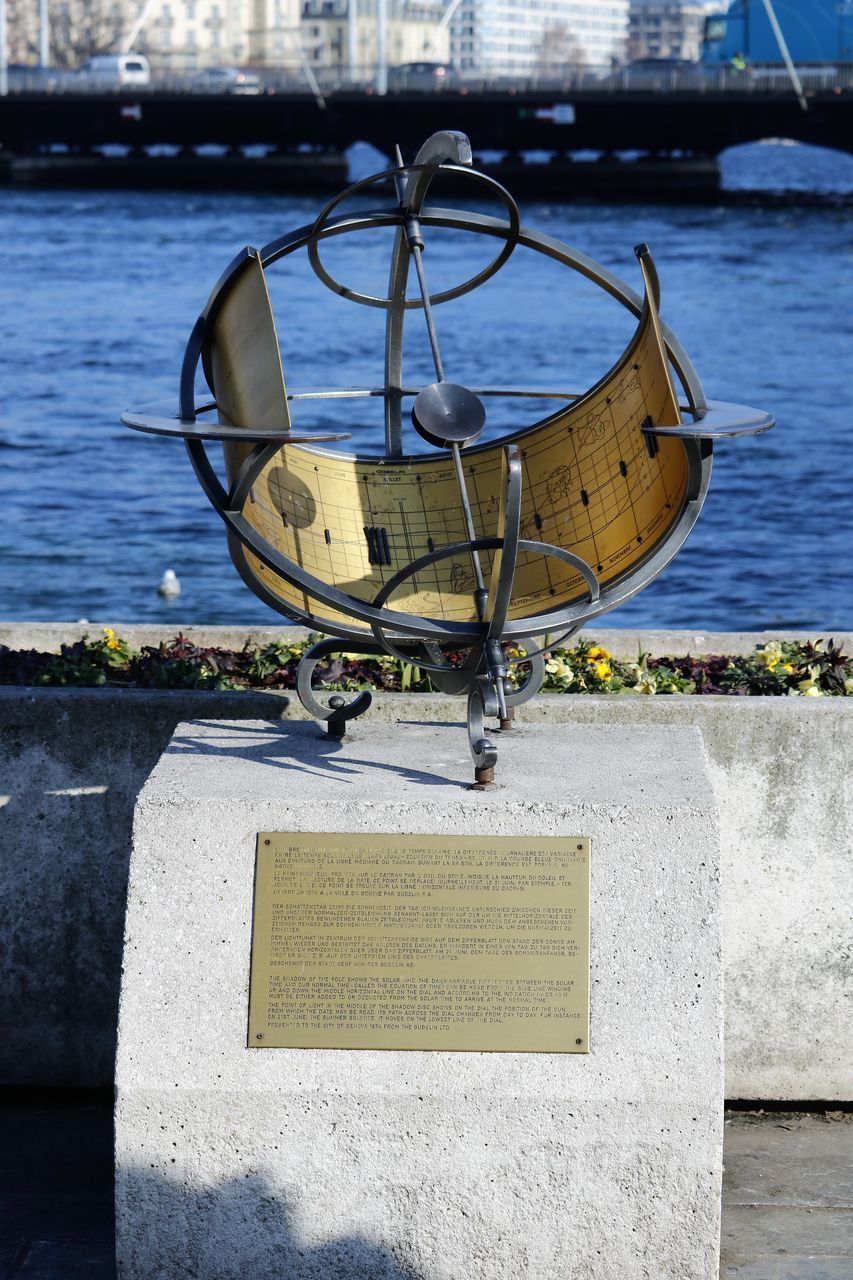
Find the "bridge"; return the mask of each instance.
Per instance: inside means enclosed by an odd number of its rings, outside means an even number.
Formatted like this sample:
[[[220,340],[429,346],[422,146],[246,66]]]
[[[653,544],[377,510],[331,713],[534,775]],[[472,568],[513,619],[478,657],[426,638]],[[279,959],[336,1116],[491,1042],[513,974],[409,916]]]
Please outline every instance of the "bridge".
[[[525,152],[544,152],[556,158],[587,151],[609,156],[623,151],[687,161],[698,158],[712,159],[731,146],[767,138],[783,138],[853,152],[853,80],[835,73],[816,88],[807,88],[807,112],[785,82],[674,85],[663,90],[597,83],[508,88],[451,85],[438,92],[399,91],[382,97],[364,88],[335,88],[322,98],[293,88],[244,96],[139,88],[113,93],[18,93],[0,99],[0,148],[12,157],[33,157],[65,148],[74,155],[96,154],[103,148],[123,148],[137,157],[150,148],[174,148],[185,156],[194,149],[217,146],[233,153],[252,146],[282,157],[309,149],[317,158],[343,152],[355,142],[368,142],[390,158],[397,143],[410,156],[430,133],[449,126],[467,132],[477,152],[497,152],[511,165]]]

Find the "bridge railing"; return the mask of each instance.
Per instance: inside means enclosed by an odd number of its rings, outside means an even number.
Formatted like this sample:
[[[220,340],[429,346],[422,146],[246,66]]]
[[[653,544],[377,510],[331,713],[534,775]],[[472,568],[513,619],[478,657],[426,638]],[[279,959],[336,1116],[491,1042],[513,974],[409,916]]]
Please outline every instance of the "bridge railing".
[[[790,94],[793,86],[783,65],[757,65],[739,69],[727,65],[677,64],[670,66],[627,66],[619,68],[571,65],[542,71],[535,68],[511,75],[470,71],[392,68],[388,72],[388,96],[407,93],[518,94],[541,93],[558,96],[580,93],[766,93]],[[51,68],[16,68],[9,78],[9,93],[90,94],[210,94],[238,96],[313,93],[314,87],[299,69],[248,68],[245,78],[214,90],[206,72],[152,72],[149,84],[121,83]],[[853,64],[801,64],[797,69],[805,93],[853,91]],[[313,70],[313,78],[324,96],[339,92],[376,93],[376,68],[367,66],[350,75],[346,68],[322,68]]]

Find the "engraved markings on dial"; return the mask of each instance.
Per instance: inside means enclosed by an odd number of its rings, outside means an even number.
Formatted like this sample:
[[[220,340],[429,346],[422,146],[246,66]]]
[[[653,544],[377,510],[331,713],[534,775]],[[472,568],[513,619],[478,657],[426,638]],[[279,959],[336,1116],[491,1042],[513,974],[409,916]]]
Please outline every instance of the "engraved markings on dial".
[[[364,526],[364,532],[367,542],[369,563],[380,565],[390,565],[392,561],[387,533],[385,527],[369,526]]]

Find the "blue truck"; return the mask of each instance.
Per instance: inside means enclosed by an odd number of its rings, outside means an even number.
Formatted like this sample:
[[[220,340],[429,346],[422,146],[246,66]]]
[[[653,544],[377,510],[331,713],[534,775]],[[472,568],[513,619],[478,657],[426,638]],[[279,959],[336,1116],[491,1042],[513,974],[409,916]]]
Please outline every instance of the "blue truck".
[[[853,0],[773,0],[773,7],[794,64],[853,64]],[[780,63],[783,59],[762,0],[734,0],[726,13],[709,16],[705,23],[701,63],[710,66],[746,64],[764,66]]]

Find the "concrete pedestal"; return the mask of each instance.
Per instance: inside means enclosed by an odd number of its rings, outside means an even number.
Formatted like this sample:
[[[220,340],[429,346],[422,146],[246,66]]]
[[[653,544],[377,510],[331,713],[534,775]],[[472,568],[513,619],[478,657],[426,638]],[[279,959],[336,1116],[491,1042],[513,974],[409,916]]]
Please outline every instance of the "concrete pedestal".
[[[243,722],[182,724],[141,794],[136,809],[119,1032],[116,1115],[118,1260],[123,1280],[469,1280],[557,1280],[717,1280],[722,1137],[721,982],[717,817],[698,730],[523,726],[502,739],[496,789],[477,793],[463,787],[470,768],[461,726],[362,724],[342,744],[323,737],[314,725]],[[260,830],[591,836],[591,1052],[587,1055],[246,1049],[255,837]]]

